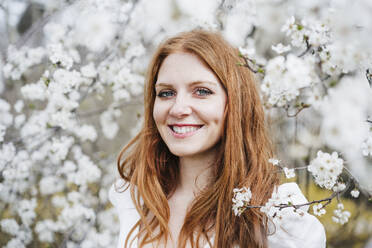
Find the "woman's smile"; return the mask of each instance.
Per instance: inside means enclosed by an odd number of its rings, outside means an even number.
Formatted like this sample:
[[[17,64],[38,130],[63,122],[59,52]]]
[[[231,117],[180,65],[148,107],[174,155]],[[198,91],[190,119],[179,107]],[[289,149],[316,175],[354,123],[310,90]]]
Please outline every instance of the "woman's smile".
[[[175,124],[173,125],[169,125],[171,132],[175,138],[184,138],[189,137],[193,135],[203,127],[205,125],[191,124]]]

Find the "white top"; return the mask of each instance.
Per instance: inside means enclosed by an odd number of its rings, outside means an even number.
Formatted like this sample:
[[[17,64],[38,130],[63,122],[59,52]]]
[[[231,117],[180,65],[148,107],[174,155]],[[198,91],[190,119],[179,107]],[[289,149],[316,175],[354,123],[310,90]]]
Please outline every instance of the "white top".
[[[279,224],[276,224],[276,229],[273,235],[268,236],[269,248],[296,248],[300,247],[305,248],[326,248],[326,238],[325,231],[323,226],[316,217],[308,213],[308,205],[301,208],[304,212],[303,216],[294,213],[289,216],[286,214],[286,219]],[[110,188],[109,195],[109,199],[117,211],[120,222],[120,233],[118,241],[117,248],[124,248],[125,239],[131,229],[140,218],[138,213],[131,198],[129,188],[125,191],[120,193],[120,186],[124,182],[119,179],[116,183],[118,190],[117,192],[114,185]],[[289,198],[293,204],[299,204],[306,203],[307,201],[296,183],[286,183],[278,186],[278,194]],[[137,240],[134,241],[131,248],[137,248]],[[134,231],[133,235],[138,234],[138,228]],[[210,248],[208,244],[204,248]],[[211,241],[213,244],[213,237]]]

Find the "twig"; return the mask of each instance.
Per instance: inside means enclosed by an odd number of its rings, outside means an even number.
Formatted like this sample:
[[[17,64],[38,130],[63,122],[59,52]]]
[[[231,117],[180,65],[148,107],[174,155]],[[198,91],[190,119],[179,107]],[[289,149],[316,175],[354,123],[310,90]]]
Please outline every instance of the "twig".
[[[318,200],[314,200],[306,203],[300,204],[285,204],[275,205],[272,207],[276,207],[280,209],[291,207],[297,209],[303,206],[310,205],[317,203],[327,202],[323,205],[322,209],[326,206],[331,203],[331,202],[335,197],[339,198],[341,196],[350,188],[351,182],[360,190],[370,198],[372,197],[370,193],[362,187],[361,186],[359,182],[352,174],[348,168],[344,167],[343,168],[348,175],[349,176],[348,181],[346,186],[343,190],[335,192],[332,193],[332,195],[326,198]],[[260,208],[265,206],[250,205],[249,206],[245,206],[247,209],[252,208]],[[292,169],[298,170],[307,169],[308,166],[305,166],[301,167],[294,168]],[[277,166],[279,167],[282,172],[283,170],[283,166],[279,163]]]
[[[18,48],[19,48],[25,45],[27,42],[33,35],[35,33],[42,29],[51,18],[53,15],[54,14],[49,14],[44,17],[45,18],[40,19],[33,24],[32,25],[20,39],[16,42],[15,46]]]
[[[334,192],[332,195],[326,198],[318,200],[314,200],[306,203],[300,204],[292,204],[294,205],[288,204],[284,204],[274,205],[273,207],[279,208],[281,210],[285,208],[292,207],[296,209],[300,208],[301,207],[318,203],[327,202],[322,206],[324,207],[328,205],[339,193],[340,192]],[[248,209],[253,208],[260,208],[265,206],[250,205],[245,207]]]
[[[253,25],[251,32],[247,34],[245,38],[248,39],[246,38],[253,37],[256,32],[257,28],[256,25]]]
[[[36,133],[38,134],[31,134],[25,137],[21,137],[8,141],[8,143],[14,143],[15,146],[19,145],[24,141],[28,139],[32,139],[31,138],[36,140],[40,138],[41,137],[37,135],[40,135],[40,133]],[[49,129],[45,132],[51,132],[52,134],[60,130],[60,127],[53,127]],[[37,139],[35,138],[38,137]]]
[[[287,117],[291,118],[292,117],[296,117],[303,109],[308,108],[311,106],[308,104],[301,103],[300,106],[294,114],[289,114],[289,106],[288,104],[285,108],[287,116]]]
[[[264,70],[262,65],[258,65],[258,69],[253,69],[249,64],[249,63],[256,64],[254,60],[248,58],[248,57],[241,55],[242,59],[243,58],[245,62],[245,64],[241,65],[245,67],[246,67],[254,73],[260,73],[264,74]]]
[[[294,207],[292,208],[298,209],[301,207],[305,206],[309,206],[313,204],[319,203],[326,202],[323,206],[323,208],[332,202],[332,200],[336,197],[337,197],[348,189],[348,185],[344,190],[336,192],[333,192],[332,195],[326,198],[318,200],[314,200],[306,203],[300,204],[284,204],[274,205],[272,206],[280,209],[278,210],[281,210],[285,208]],[[250,206],[245,206],[246,209],[255,208],[260,208],[265,206],[252,205],[248,205]]]
[[[298,56],[298,57],[302,57],[303,56],[307,53],[309,52],[312,47],[313,46],[309,44],[308,39],[309,38],[305,38],[306,46],[306,50],[299,55]]]
[[[372,70],[368,68],[366,71],[366,77],[368,81],[370,87],[372,87]]]
[[[117,54],[117,51],[120,45],[121,39],[122,41],[122,37],[125,33],[125,30],[127,27],[132,18],[133,13],[135,8],[140,0],[133,0],[132,3],[133,3],[130,10],[127,12],[129,13],[128,17],[123,24],[123,27],[119,33],[119,35],[116,40],[116,44],[113,45],[113,50],[112,48],[110,53],[108,53],[102,52],[101,57],[100,55],[97,61],[102,61],[113,56],[113,55]]]
[[[350,178],[353,182],[356,187],[364,193],[362,194],[366,194],[368,198],[371,198],[372,197],[372,193],[371,195],[370,191],[366,190],[365,188],[361,186],[360,182],[354,177],[348,168],[344,167],[345,171],[346,171]]]

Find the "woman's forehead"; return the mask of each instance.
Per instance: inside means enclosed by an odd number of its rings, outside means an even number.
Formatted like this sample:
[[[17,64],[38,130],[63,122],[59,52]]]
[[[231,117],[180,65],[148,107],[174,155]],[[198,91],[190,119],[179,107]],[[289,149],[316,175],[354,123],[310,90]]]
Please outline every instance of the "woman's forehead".
[[[191,53],[182,53],[173,53],[167,56],[163,62],[159,70],[156,84],[161,83],[166,84],[178,82],[181,83],[190,83],[203,81],[213,83],[220,83],[216,75],[198,56]]]

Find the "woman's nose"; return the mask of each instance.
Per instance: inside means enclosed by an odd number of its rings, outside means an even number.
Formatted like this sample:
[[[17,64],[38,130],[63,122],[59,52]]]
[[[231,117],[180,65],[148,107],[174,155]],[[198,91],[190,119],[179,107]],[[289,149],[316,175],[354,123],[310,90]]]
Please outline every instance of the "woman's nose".
[[[187,116],[191,114],[192,113],[192,109],[188,100],[187,99],[187,98],[181,96],[177,96],[169,112],[169,114],[177,118],[179,118]]]

